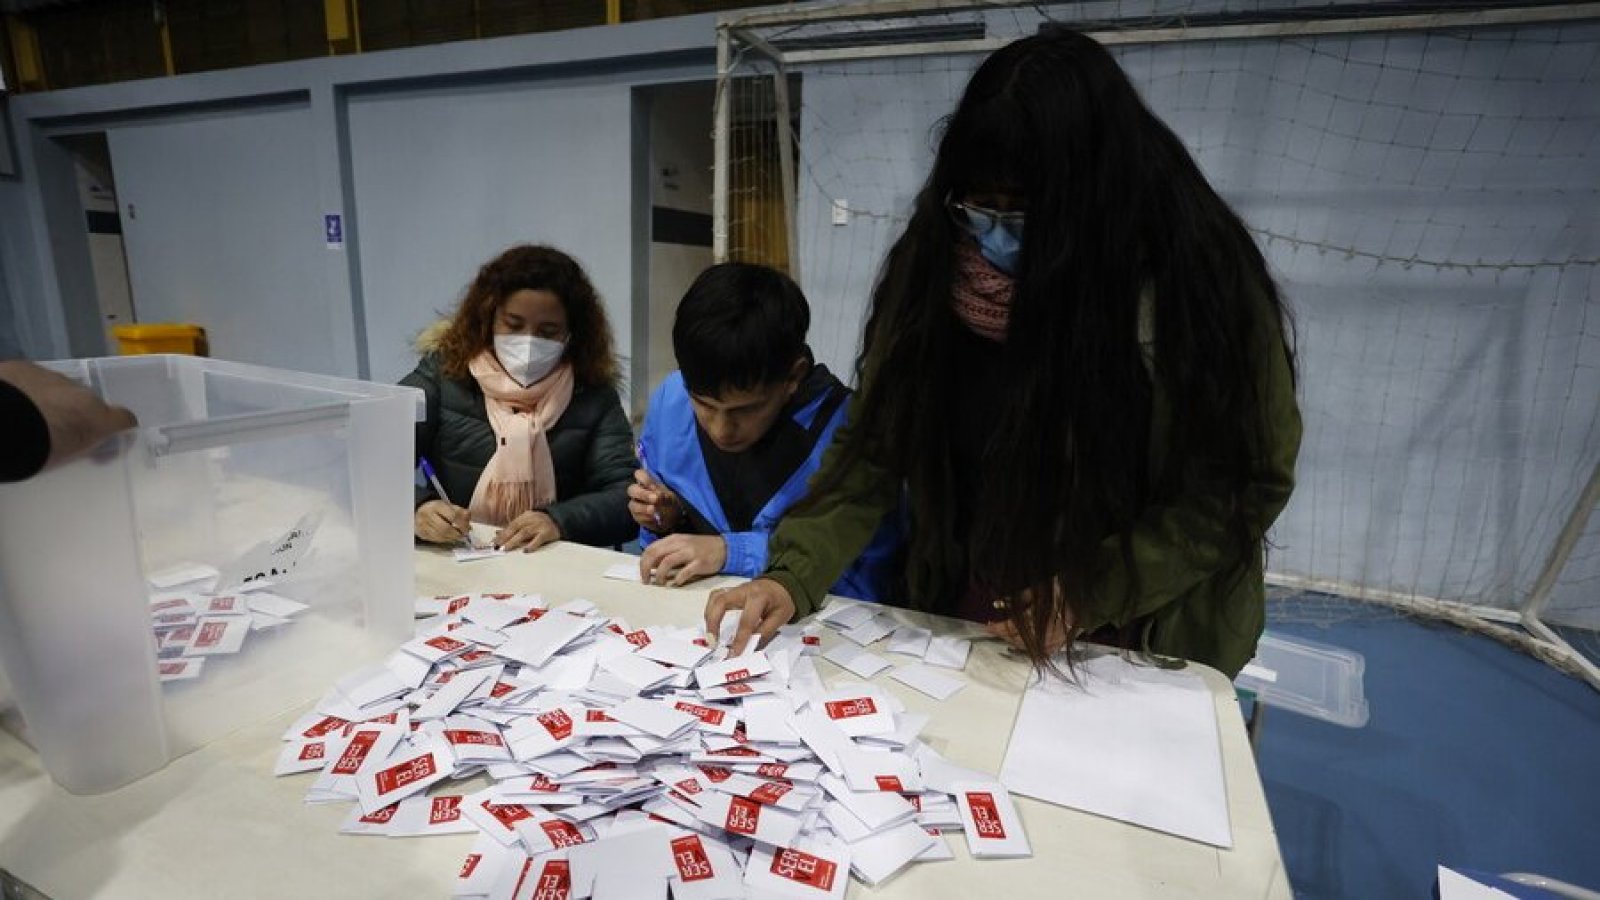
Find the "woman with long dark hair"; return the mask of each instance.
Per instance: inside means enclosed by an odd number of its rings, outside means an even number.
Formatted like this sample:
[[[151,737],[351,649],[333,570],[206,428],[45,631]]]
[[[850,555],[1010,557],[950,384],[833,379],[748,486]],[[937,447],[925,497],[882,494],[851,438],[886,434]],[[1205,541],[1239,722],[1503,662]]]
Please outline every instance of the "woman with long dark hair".
[[[1290,496],[1301,430],[1286,316],[1262,255],[1237,215],[1212,189],[1181,142],[1149,109],[1106,48],[1079,33],[1055,30],[1009,44],[981,64],[948,122],[908,225],[889,253],[873,295],[857,369],[861,393],[813,483],[810,496],[772,535],[769,568],[758,581],[712,596],[706,618],[713,632],[727,609],[743,610],[734,650],[814,608],[904,490],[912,517],[902,591],[907,606],[979,621],[1041,665],[1073,639],[1083,637],[1210,664],[1232,675],[1250,658],[1264,622],[1263,536]]]

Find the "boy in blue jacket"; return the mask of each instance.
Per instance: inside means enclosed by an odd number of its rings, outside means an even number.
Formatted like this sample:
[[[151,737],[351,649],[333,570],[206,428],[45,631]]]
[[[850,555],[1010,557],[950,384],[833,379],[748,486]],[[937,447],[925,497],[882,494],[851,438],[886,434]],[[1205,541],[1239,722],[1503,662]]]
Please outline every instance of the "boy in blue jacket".
[[[704,270],[679,303],[673,329],[673,347],[680,369],[667,377],[651,398],[639,445],[641,465],[629,490],[629,510],[640,527],[642,581],[676,587],[718,573],[753,577],[765,570],[769,534],[788,510],[803,497],[835,432],[845,420],[850,391],[825,366],[816,364],[805,341],[810,321],[809,306],[798,286],[782,272],[756,265],[729,262]],[[881,600],[898,541],[898,529],[886,518],[868,548],[832,588],[834,594],[871,601]]]

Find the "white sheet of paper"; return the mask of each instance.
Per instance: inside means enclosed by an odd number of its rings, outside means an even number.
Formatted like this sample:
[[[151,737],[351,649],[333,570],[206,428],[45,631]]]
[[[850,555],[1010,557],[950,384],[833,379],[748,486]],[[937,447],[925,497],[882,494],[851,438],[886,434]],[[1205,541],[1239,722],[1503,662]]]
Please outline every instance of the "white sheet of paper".
[[[963,680],[940,672],[925,664],[901,665],[890,673],[890,677],[917,690],[922,693],[937,700],[944,701],[967,685]]]
[[[1440,900],[1514,900],[1514,895],[1493,887],[1485,885],[1440,864],[1437,868],[1437,881]]]
[[[528,613],[527,604],[506,600],[498,600],[487,597],[480,596],[471,600],[460,612],[462,617],[490,630],[499,631]]]
[[[841,730],[836,723],[814,705],[808,709],[794,716],[790,723],[791,727],[825,766],[838,774],[844,771],[840,750],[854,747],[850,737]]]
[[[787,700],[777,696],[759,696],[745,699],[741,705],[741,714],[745,723],[747,737],[752,741],[785,743],[799,741],[800,737],[789,724],[794,712]]]
[[[430,697],[417,707],[412,716],[415,720],[441,719],[452,714],[461,703],[469,696],[485,684],[495,672],[489,670],[468,670],[456,674],[451,680],[438,688]]]
[[[569,848],[568,855],[572,868],[572,896],[582,898],[595,894],[596,882],[611,868],[631,869],[637,875],[648,875],[652,881],[660,879],[664,891],[666,878],[673,870],[669,846],[673,831],[663,824],[644,819],[617,823],[594,841]],[[604,894],[610,896],[634,896],[618,891],[615,885]]]
[[[859,743],[865,746],[881,746],[897,749],[909,747],[918,740],[918,737],[931,719],[929,715],[921,713],[902,712],[894,714],[895,728],[893,733],[864,736]]]
[[[859,625],[842,632],[841,636],[862,647],[870,645],[890,635],[894,629],[893,624],[881,617],[874,617]]]
[[[605,569],[602,573],[602,577],[613,580],[628,581],[636,583],[641,583],[639,565],[635,562],[613,564]]]
[[[925,744],[919,744],[912,753],[917,762],[925,783],[928,789],[952,795],[955,784],[966,781],[981,781],[991,779],[991,774],[964,767],[950,761]]]
[[[600,668],[618,678],[630,688],[629,694],[634,695],[660,684],[672,676],[672,671],[656,662],[633,653],[625,653],[610,658],[600,663]]]
[[[829,801],[824,804],[821,816],[834,833],[847,842],[854,843],[864,839],[875,832],[840,803],[836,801]]]
[[[457,563],[461,563],[504,556],[508,551],[496,549],[492,547],[470,548],[457,546],[452,551],[453,557]]]
[[[266,591],[256,591],[245,594],[244,598],[250,610],[255,612],[282,618],[289,618],[309,608],[309,605]]]
[[[928,648],[932,635],[931,630],[915,626],[901,625],[891,635],[887,648],[888,652],[922,657]]]
[[[305,514],[287,531],[277,537],[261,542],[248,550],[235,560],[222,568],[218,575],[217,586],[223,589],[231,589],[242,584],[289,575],[310,548],[323,518],[323,510],[313,509]]]
[[[877,614],[877,610],[871,605],[859,603],[850,603],[833,600],[829,606],[817,615],[817,619],[839,630],[849,630],[872,620]]]
[[[875,832],[914,818],[916,811],[910,802],[896,793],[886,792],[858,792],[850,790],[844,781],[833,775],[823,775],[818,782],[830,796],[870,829]]]
[[[694,668],[702,663],[712,651],[708,648],[684,639],[667,635],[652,638],[648,644],[636,651],[637,656],[682,668]]]
[[[822,657],[861,678],[870,678],[892,665],[889,661],[878,655],[848,643],[840,643],[824,653]]]
[[[251,632],[262,631],[287,625],[292,623],[292,619],[257,613],[249,613]]]
[[[669,739],[695,726],[699,720],[694,716],[676,709],[669,703],[635,697],[608,710],[609,714],[619,721],[660,738]]]
[[[495,650],[499,655],[536,667],[543,666],[556,654],[597,624],[589,619],[552,610],[532,622],[501,629],[509,640]]]
[[[931,638],[928,648],[923,657],[925,663],[959,670],[964,669],[970,650],[971,643],[969,639],[945,636],[936,636]]]
[[[915,861],[921,862],[954,860],[955,856],[953,850],[937,828],[925,827],[924,831],[935,839]]]
[[[931,835],[915,822],[906,822],[883,830],[854,843],[850,846],[852,870],[869,886],[879,885],[919,858],[936,843],[943,843],[940,839]]]
[[[884,791],[902,793],[923,791],[924,785],[920,771],[914,759],[903,753],[864,750],[844,747],[841,751],[841,762],[845,770],[845,779],[851,790],[861,792]]]
[[[412,653],[397,651],[388,658],[384,665],[400,682],[413,689],[421,687],[426,681],[431,671],[431,664]]]
[[[1198,675],[1135,666],[1109,653],[1088,660],[1079,666],[1081,687],[1052,678],[1028,688],[1021,703],[999,780],[1016,793],[1222,847],[1233,846],[1213,697]],[[1082,778],[1061,778],[1063,771],[1082,773]]]

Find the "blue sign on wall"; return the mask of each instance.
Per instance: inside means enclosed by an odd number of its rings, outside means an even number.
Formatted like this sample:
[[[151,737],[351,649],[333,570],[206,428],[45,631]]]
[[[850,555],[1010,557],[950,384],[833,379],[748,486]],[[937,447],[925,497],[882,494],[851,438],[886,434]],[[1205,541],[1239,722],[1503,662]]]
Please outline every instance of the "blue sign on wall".
[[[342,222],[342,215],[337,213],[329,213],[324,216],[325,241],[328,248],[333,249],[341,249],[344,242]]]

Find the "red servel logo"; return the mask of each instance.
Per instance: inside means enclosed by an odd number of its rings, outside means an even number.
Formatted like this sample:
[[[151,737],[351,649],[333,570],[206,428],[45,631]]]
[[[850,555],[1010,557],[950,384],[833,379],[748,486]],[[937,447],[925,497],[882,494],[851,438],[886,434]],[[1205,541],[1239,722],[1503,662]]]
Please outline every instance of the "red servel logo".
[[[783,848],[774,854],[770,873],[824,892],[831,890],[836,876],[837,865],[832,861],[790,848]]]
[[[429,825],[435,825],[449,823],[457,821],[461,818],[461,813],[459,808],[463,798],[459,796],[438,796],[433,798],[430,808]]]
[[[691,835],[673,840],[670,845],[681,882],[691,882],[711,879],[715,875],[708,857],[698,836]]]
[[[571,737],[573,730],[573,721],[565,711],[557,709],[536,716],[536,721],[550,734],[553,739],[560,741]]]
[[[687,702],[676,702],[674,709],[692,715],[704,723],[715,726],[719,725],[724,721],[725,715],[723,711]]]
[[[380,771],[375,777],[376,785],[380,794],[386,794],[428,777],[436,773],[437,769],[432,752],[423,756],[408,760],[390,768]]]
[[[464,642],[441,635],[428,640],[424,642],[426,646],[432,647],[446,653],[452,653],[467,646]]]
[[[729,808],[724,826],[725,830],[737,834],[754,835],[758,827],[760,811],[760,805],[749,799],[735,796],[730,798]]]
[[[967,792],[966,797],[971,813],[980,838],[1002,840],[1006,839],[1006,833],[993,795],[986,792]]]
[[[538,881],[532,900],[568,900],[570,893],[570,866],[567,860],[549,860],[545,864]]]
[[[826,713],[830,719],[838,720],[872,715],[877,712],[875,703],[871,697],[862,697],[848,700],[827,702],[825,706]]]

